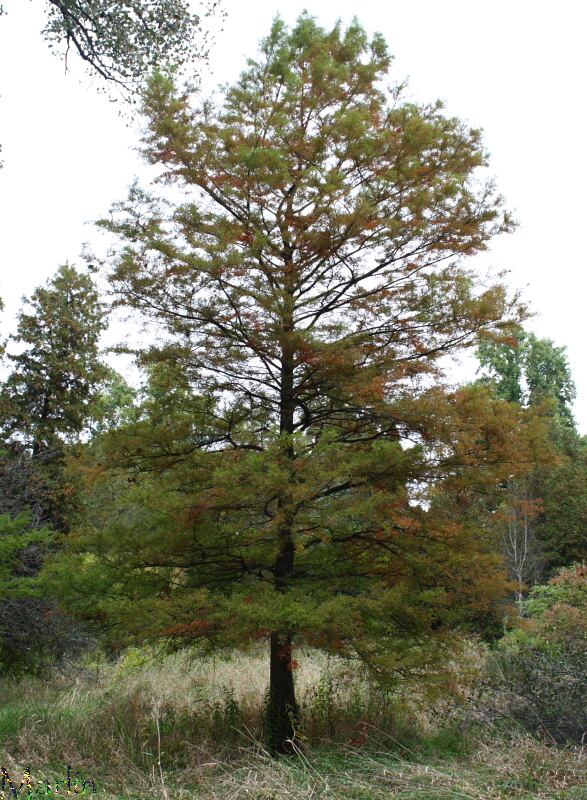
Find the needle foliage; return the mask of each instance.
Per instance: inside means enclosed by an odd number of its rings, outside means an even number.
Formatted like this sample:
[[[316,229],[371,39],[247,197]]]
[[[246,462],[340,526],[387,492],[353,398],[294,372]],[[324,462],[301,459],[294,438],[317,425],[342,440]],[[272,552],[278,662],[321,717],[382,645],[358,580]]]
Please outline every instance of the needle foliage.
[[[379,680],[395,681],[434,670],[455,649],[458,631],[475,630],[475,619],[498,612],[506,587],[487,529],[467,513],[467,496],[499,491],[500,482],[538,457],[540,433],[518,406],[496,398],[486,386],[453,390],[444,378],[445,358],[474,343],[481,331],[499,338],[517,325],[523,311],[499,280],[485,285],[464,261],[514,226],[492,184],[475,176],[488,163],[479,132],[442,113],[442,104],[418,105],[403,99],[401,86],[385,90],[391,59],[380,34],[370,40],[357,22],[326,31],[304,13],[291,30],[278,18],[245,73],[213,103],[181,92],[169,74],[154,74],[144,96],[146,160],[164,165],[160,180],[186,192],[183,204],[136,186],[101,224],[123,242],[108,273],[118,303],[147,320],[158,339],[135,350],[150,376],[136,420],[99,440],[102,480],[97,482],[88,528],[73,540],[79,569],[68,576],[88,615],[122,623],[137,636],[217,648],[242,646],[261,637],[269,642],[268,740],[275,753],[294,750],[299,736],[294,680],[296,646],[302,641],[359,659]]]

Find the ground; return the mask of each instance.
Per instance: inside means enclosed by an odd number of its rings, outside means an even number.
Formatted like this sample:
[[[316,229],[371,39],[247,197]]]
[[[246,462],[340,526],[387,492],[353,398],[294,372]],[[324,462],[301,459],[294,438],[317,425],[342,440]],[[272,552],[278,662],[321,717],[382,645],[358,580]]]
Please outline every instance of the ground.
[[[153,661],[148,651],[130,650],[116,661],[90,660],[85,666],[46,678],[3,678],[0,688],[3,700],[0,710],[0,761],[17,789],[29,769],[33,791],[54,793],[59,780],[59,793],[66,793],[67,765],[71,766],[71,781],[95,780],[98,797],[108,800],[241,800],[381,800],[389,798],[415,800],[587,800],[587,753],[581,748],[562,748],[532,737],[508,723],[482,725],[442,705],[427,711],[383,697],[343,666],[317,653],[307,653],[297,681],[305,727],[304,751],[294,758],[273,759],[261,745],[263,696],[267,682],[264,653],[232,654],[229,658],[189,662],[184,653]]]

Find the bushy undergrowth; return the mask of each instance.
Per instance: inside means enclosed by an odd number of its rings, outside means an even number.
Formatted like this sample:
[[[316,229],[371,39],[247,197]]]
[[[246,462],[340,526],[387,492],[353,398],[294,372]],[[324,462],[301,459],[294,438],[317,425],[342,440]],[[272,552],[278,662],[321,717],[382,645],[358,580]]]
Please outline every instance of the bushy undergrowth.
[[[509,718],[520,722],[526,730],[547,740],[561,744],[568,743],[585,744],[587,737],[587,650],[580,654],[565,652],[548,641],[521,633],[509,640],[508,646],[494,656],[489,679],[493,692],[490,697],[486,694],[483,699],[491,717],[495,718],[503,714]]]
[[[304,752],[294,759],[272,759],[261,744],[263,696],[267,682],[265,653],[234,654],[230,659],[190,662],[184,653],[158,660],[147,651],[130,650],[116,662],[88,665],[84,672],[43,679],[28,677],[18,682],[6,678],[0,684],[3,700],[0,710],[0,759],[18,780],[28,767],[35,781],[56,779],[69,764],[84,777],[96,779],[101,796],[144,800],[149,797],[165,800],[209,799],[300,800],[376,800],[396,796],[406,800],[457,798],[492,800],[540,798],[586,798],[587,756],[581,749],[559,749],[527,735],[494,728],[488,732],[459,720],[447,701],[433,713],[423,711],[416,702],[387,697],[350,672],[347,665],[330,661],[318,653],[307,654],[297,679],[304,723]]]
[[[0,713],[0,736],[8,737],[18,731],[20,746],[25,748],[31,736],[38,744],[42,740],[44,758],[52,762],[62,761],[66,750],[84,759],[86,753],[98,754],[109,763],[123,761],[143,770],[156,760],[166,769],[184,768],[197,750],[226,749],[263,740],[263,701],[268,681],[266,652],[233,655],[228,659],[191,660],[187,654],[178,654],[162,659],[151,651],[132,648],[115,663],[102,662],[88,665],[83,674],[55,676],[52,680],[24,679],[17,684],[6,679],[5,704]],[[297,679],[302,718],[303,740],[313,747],[329,742],[364,744],[379,733],[392,738],[400,734],[399,705],[358,677],[353,678],[344,664],[332,662],[318,652],[307,657]]]
[[[525,606],[528,617],[524,628],[518,628],[504,638],[488,662],[488,689],[480,697],[480,705],[485,707],[485,713],[494,718],[504,715],[521,723],[525,729],[551,742],[585,744],[587,740],[587,565],[575,564],[571,568],[560,570],[547,585],[534,587]]]

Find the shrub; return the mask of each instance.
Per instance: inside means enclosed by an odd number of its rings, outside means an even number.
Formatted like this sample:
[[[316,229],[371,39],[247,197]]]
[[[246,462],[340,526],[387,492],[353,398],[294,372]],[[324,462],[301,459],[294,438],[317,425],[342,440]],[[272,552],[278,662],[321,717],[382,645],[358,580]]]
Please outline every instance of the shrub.
[[[506,714],[523,724],[525,728],[551,741],[584,743],[587,736],[587,564],[576,564],[558,572],[548,585],[534,587],[524,608],[528,616],[522,628],[505,637],[491,662],[489,683],[502,697],[501,709],[494,703],[493,712]]]
[[[34,587],[46,555],[56,549],[55,532],[63,530],[66,523],[56,505],[60,492],[64,491],[57,476],[51,476],[47,467],[51,453],[33,458],[23,445],[14,442],[7,446],[0,442],[0,674],[22,675],[27,673],[44,674],[53,666],[61,666],[91,647],[93,643],[89,634],[79,622],[59,612],[57,600],[42,595]]]

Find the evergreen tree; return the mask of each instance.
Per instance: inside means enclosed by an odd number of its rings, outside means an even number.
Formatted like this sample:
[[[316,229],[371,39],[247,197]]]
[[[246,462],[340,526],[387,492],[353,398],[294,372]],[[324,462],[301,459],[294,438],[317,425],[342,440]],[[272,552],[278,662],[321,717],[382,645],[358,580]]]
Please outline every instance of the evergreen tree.
[[[4,541],[14,555],[3,562],[11,577],[0,576],[0,667],[10,671],[39,670],[87,645],[89,641],[77,623],[57,612],[55,600],[49,595],[36,597],[19,594],[17,577],[25,576],[32,587],[47,554],[56,549],[56,541],[49,531],[62,532],[69,528],[76,503],[73,481],[64,466],[70,445],[76,441],[87,426],[104,381],[110,372],[99,360],[98,339],[105,326],[103,309],[91,279],[69,266],[62,266],[45,287],[36,290],[28,302],[33,313],[21,312],[18,318],[18,330],[11,338],[18,351],[7,356],[14,367],[0,391],[0,420],[4,442],[0,455],[0,513],[5,529]]]
[[[136,187],[103,226],[126,240],[110,277],[119,302],[145,314],[158,334],[156,346],[139,348],[142,363],[154,365],[158,389],[151,392],[151,411],[109,437],[107,465],[119,467],[119,482],[94,506],[94,533],[75,538],[73,561],[62,561],[88,614],[121,620],[141,633],[224,647],[266,637],[270,649],[269,740],[274,752],[295,750],[299,718],[294,688],[294,647],[303,641],[361,659],[374,676],[401,679],[424,670],[482,610],[499,603],[505,586],[485,530],[463,511],[468,495],[498,491],[500,482],[535,457],[538,440],[519,407],[493,398],[482,386],[452,392],[443,382],[441,357],[474,342],[480,331],[506,332],[519,322],[520,311],[499,282],[482,290],[474,273],[461,262],[513,225],[492,185],[478,186],[475,171],[488,162],[478,132],[443,114],[441,104],[419,106],[383,91],[391,59],[379,34],[370,43],[358,23],[327,32],[303,14],[292,31],[277,19],[260,53],[217,107],[208,101],[196,108],[167,75],[155,74],[145,95],[147,159],[166,166],[164,180],[186,186],[194,197],[177,208]]]
[[[66,442],[76,440],[86,427],[92,408],[109,373],[99,356],[99,336],[106,326],[104,309],[91,278],[68,265],[60,267],[55,275],[46,285],[35,290],[30,300],[23,299],[31,308],[32,313],[19,312],[17,333],[10,338],[21,351],[7,355],[14,366],[2,389],[2,428],[5,436],[24,443],[35,456],[61,453]]]

